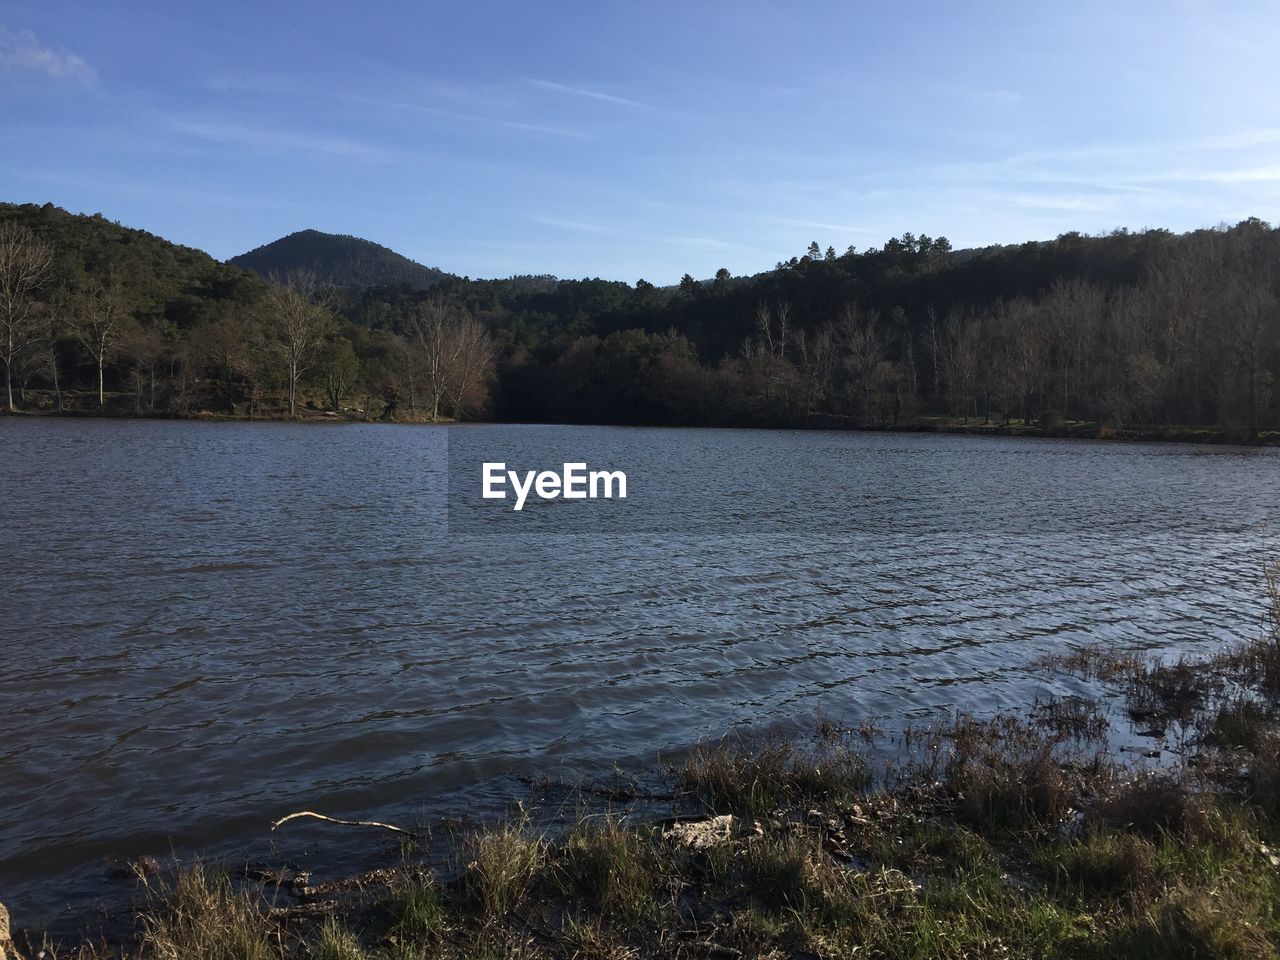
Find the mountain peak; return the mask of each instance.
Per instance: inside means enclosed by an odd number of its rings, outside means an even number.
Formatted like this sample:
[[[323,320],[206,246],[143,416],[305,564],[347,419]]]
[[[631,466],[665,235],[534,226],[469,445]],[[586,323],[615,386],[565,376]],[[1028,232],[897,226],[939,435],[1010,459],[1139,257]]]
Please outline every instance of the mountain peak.
[[[322,282],[342,287],[405,285],[420,288],[431,287],[450,275],[441,270],[418,263],[380,244],[354,236],[327,233],[309,228],[295,232],[229,260],[231,264],[253,270],[265,277],[297,270],[311,271]]]

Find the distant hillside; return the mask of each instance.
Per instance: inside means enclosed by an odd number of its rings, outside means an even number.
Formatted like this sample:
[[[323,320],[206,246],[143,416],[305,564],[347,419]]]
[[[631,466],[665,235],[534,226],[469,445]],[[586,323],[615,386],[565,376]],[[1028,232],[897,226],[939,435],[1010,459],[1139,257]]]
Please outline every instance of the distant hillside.
[[[228,263],[253,270],[265,277],[275,274],[283,275],[299,269],[313,272],[321,282],[340,287],[392,286],[401,285],[422,289],[433,286],[450,275],[438,269],[425,266],[409,259],[384,246],[353,236],[329,234],[314,230],[302,230],[230,259]]]
[[[50,279],[38,292],[39,298],[50,299],[59,288],[67,288],[94,279],[106,279],[110,271],[128,292],[130,312],[144,322],[167,323],[184,331],[206,320],[226,316],[233,305],[253,303],[260,298],[266,286],[253,273],[221,262],[199,249],[182,246],[142,230],[130,228],[102,216],[71,213],[50,203],[42,205],[0,203],[0,221],[14,221],[53,245],[55,254]]]

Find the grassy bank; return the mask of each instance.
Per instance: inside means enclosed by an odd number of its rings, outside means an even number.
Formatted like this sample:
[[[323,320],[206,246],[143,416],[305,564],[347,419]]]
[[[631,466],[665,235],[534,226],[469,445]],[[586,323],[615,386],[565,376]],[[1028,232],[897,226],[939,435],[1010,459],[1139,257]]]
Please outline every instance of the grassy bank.
[[[125,956],[139,960],[424,960],[429,957],[625,958],[630,957],[1072,957],[1274,957],[1280,947],[1280,640],[1274,622],[1262,637],[1197,661],[1152,661],[1091,648],[1045,663],[1044,669],[1094,676],[1110,689],[1129,720],[1170,746],[1175,762],[1142,768],[1109,747],[1103,703],[1072,699],[1043,702],[1024,715],[978,719],[959,715],[943,725],[907,731],[889,763],[872,759],[879,731],[824,725],[806,740],[710,743],[670,767],[670,815],[628,815],[622,807],[582,815],[547,832],[522,815],[452,836],[445,849],[407,837],[401,866],[317,886],[305,874],[255,875],[196,866],[168,876],[140,870],[137,933],[130,943],[44,950],[49,958]]]

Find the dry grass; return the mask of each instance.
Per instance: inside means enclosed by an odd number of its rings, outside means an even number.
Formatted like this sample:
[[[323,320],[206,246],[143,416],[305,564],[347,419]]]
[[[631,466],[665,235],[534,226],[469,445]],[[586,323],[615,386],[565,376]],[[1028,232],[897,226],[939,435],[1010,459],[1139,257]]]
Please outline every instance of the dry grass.
[[[259,899],[250,892],[236,891],[226,877],[214,875],[203,866],[197,865],[179,873],[171,886],[158,892],[159,901],[143,914],[141,960],[275,960],[284,956],[280,930],[269,918]]]
[[[762,816],[796,803],[847,801],[864,791],[872,782],[866,757],[849,745],[846,738],[832,735],[827,731],[809,750],[791,741],[774,738],[758,746],[739,739],[727,739],[715,745],[696,747],[673,772],[677,786],[698,801],[707,812]]]
[[[1127,958],[1157,960],[1197,960],[1201,958],[1222,958],[1226,960],[1265,960],[1276,957],[1275,941],[1257,920],[1257,905],[1244,902],[1234,892],[1183,886],[1178,886],[1162,897],[1141,917],[1133,930],[1116,944]]]
[[[504,918],[523,901],[543,863],[547,845],[545,839],[531,834],[527,820],[522,818],[504,823],[466,838],[461,846],[466,858],[464,887],[485,922],[495,922]]]
[[[950,726],[938,732],[949,747],[939,776],[956,803],[957,814],[962,821],[987,829],[1015,828],[1061,822],[1073,812],[1080,799],[1082,776],[1101,779],[1111,771],[1098,753],[1083,758],[1069,749],[1065,735],[1045,732],[1037,724],[1009,715],[985,722],[968,715],[958,715]]]

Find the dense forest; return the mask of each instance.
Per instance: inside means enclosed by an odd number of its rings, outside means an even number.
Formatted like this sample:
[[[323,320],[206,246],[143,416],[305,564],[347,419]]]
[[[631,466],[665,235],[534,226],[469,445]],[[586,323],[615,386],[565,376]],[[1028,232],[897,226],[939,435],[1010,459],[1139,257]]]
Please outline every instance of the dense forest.
[[[532,276],[472,281],[420,266],[376,245],[306,231],[235,260],[259,266],[260,274],[95,216],[74,215],[48,205],[0,205],[0,352],[9,409],[153,415],[316,416],[395,420],[465,418],[594,423],[885,427],[1013,425],[1049,432],[1197,428],[1234,439],[1255,439],[1280,425],[1280,232],[1258,220],[1183,234],[1149,230],[957,251],[944,239],[906,233],[877,248],[840,252],[817,245],[755,277],[684,278],[677,286]],[[372,285],[359,279],[386,269],[397,282]],[[329,239],[356,253],[344,261]]]

